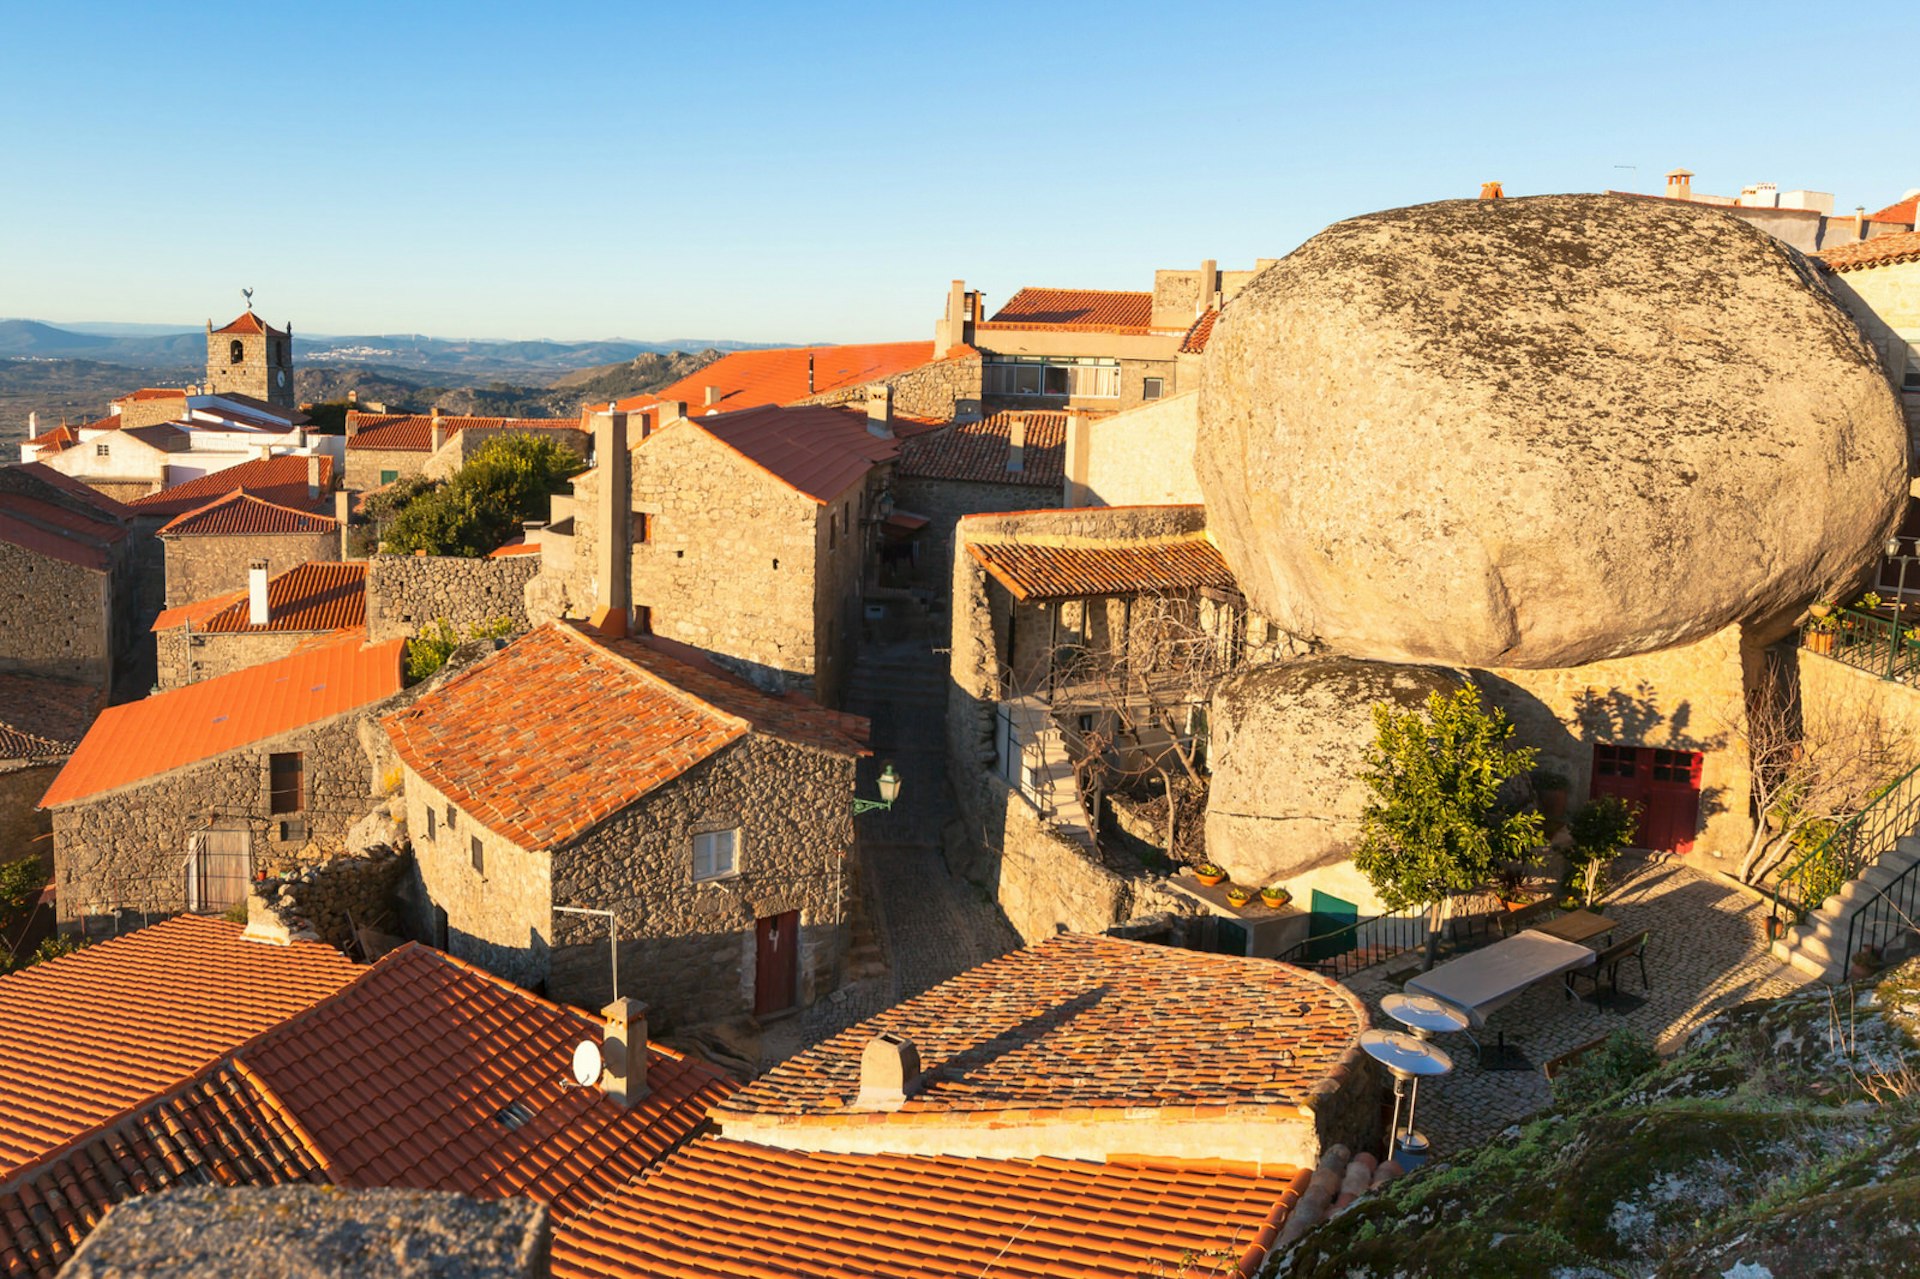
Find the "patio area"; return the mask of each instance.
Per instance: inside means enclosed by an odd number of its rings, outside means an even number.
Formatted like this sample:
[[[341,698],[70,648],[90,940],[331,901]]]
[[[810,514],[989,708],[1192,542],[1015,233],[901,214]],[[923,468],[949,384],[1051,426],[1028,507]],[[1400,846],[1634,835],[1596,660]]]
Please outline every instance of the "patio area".
[[[1807,976],[1770,957],[1764,939],[1765,903],[1676,856],[1623,859],[1612,868],[1618,885],[1597,909],[1619,923],[1618,938],[1651,929],[1646,955],[1651,990],[1641,988],[1638,966],[1630,962],[1621,968],[1622,999],[1612,1008],[1597,1007],[1590,996],[1570,1003],[1559,978],[1541,980],[1492,1015],[1475,1037],[1491,1045],[1500,1034],[1532,1064],[1529,1070],[1482,1071],[1472,1045],[1463,1034],[1442,1035],[1437,1041],[1454,1060],[1454,1072],[1421,1086],[1417,1121],[1439,1157],[1483,1141],[1550,1103],[1551,1089],[1541,1065],[1626,1025],[1649,1035],[1664,1052],[1676,1047],[1694,1027],[1720,1010],[1749,1000],[1777,997],[1806,983]],[[1402,955],[1351,977],[1345,983],[1368,1003],[1375,1026],[1399,1028],[1380,1012],[1380,1001],[1417,973],[1417,955]]]

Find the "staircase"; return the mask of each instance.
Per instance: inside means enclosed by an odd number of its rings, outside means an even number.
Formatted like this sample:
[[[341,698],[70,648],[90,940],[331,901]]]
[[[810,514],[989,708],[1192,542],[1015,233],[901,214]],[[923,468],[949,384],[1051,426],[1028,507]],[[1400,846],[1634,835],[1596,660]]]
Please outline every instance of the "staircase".
[[[1900,835],[1892,847],[1837,893],[1771,945],[1773,956],[1806,973],[1834,984],[1845,980],[1852,951],[1869,944],[1883,949],[1891,961],[1913,930],[1903,914],[1913,914],[1911,887],[1920,883],[1920,834]]]
[[[1059,831],[1091,851],[1096,846],[1093,828],[1079,788],[1074,766],[1050,707],[1035,697],[1007,703],[1017,740],[1021,743],[1023,775],[1018,789]]]

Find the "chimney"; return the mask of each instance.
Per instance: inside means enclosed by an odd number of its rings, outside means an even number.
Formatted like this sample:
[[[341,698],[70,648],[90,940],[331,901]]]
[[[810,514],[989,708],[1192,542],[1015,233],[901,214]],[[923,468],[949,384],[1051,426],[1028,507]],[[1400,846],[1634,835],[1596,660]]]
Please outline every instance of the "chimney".
[[[319,501],[322,491],[322,457],[317,454],[307,454],[307,485],[309,501]]]
[[[1857,233],[1857,239],[1864,242],[1868,237],[1868,224],[1865,207],[1856,205],[1856,212],[1855,216]]]
[[[347,402],[350,408],[357,407],[357,389],[349,389],[347,396]]]
[[[1218,283],[1217,260],[1205,260],[1201,265],[1199,294],[1195,312],[1196,318],[1205,311],[1217,305]]]
[[[853,1103],[857,1109],[888,1111],[898,1110],[919,1079],[921,1071],[917,1049],[909,1037],[884,1031],[869,1040],[862,1052],[859,1091]]]
[[[1066,430],[1062,503],[1069,509],[1093,505],[1091,490],[1087,483],[1089,444],[1086,413],[1079,409],[1069,409],[1066,416]]]
[[[350,492],[343,488],[335,492],[334,499],[334,518],[343,528],[349,524],[351,519],[352,501]]]
[[[29,438],[33,438],[39,434],[37,422],[37,411],[30,411],[28,419],[28,432]]]
[[[251,626],[265,626],[270,620],[268,592],[268,560],[256,559],[249,564],[249,621]]]
[[[710,407],[716,404],[721,397],[719,387],[709,385],[704,387],[704,407]]]
[[[618,1105],[626,1108],[648,1096],[648,1005],[626,996],[614,1000],[601,1011],[605,1019],[602,1051],[604,1068],[601,1085],[607,1097]]]
[[[867,428],[870,434],[883,439],[893,438],[892,417],[892,387],[884,382],[869,387],[867,401]]]
[[[437,404],[432,410],[430,432],[430,451],[434,453],[438,452],[445,442],[445,432],[442,411]]]
[[[687,404],[683,401],[661,401],[656,405],[657,413],[654,429],[660,429],[672,422],[687,416]]]
[[[1504,192],[1502,183],[1498,181],[1482,182],[1479,198],[1483,200],[1504,198]]]
[[[942,358],[955,347],[967,343],[972,336],[968,329],[970,320],[976,317],[977,296],[966,291],[964,280],[952,280],[944,314],[936,328],[933,358]]]
[[[1688,201],[1692,200],[1691,185],[1692,172],[1678,167],[1666,174],[1666,194],[1668,198]]]
[[[1017,413],[1011,415],[1006,470],[1011,473],[1024,472],[1025,416]]]
[[[595,555],[595,608],[590,622],[608,637],[624,637],[628,632],[631,585],[631,528],[630,461],[627,445],[627,413],[610,410],[596,415],[594,445],[598,483],[595,496],[597,535]]]

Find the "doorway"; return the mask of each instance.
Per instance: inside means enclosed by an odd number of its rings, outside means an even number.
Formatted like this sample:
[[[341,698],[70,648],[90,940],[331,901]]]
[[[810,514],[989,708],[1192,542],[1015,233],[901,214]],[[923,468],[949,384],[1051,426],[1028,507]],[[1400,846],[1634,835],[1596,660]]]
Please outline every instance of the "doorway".
[[[754,997],[754,1015],[762,1017],[790,1011],[796,1006],[798,993],[798,974],[799,912],[795,910],[758,919],[756,923],[756,963]]]
[[[185,869],[185,893],[187,908],[190,912],[221,913],[246,901],[252,878],[249,831],[243,829],[207,829],[191,835]]]
[[[1591,796],[1612,795],[1640,806],[1640,816],[1634,844],[1653,851],[1690,853],[1698,832],[1703,754],[1656,748],[1595,744]]]

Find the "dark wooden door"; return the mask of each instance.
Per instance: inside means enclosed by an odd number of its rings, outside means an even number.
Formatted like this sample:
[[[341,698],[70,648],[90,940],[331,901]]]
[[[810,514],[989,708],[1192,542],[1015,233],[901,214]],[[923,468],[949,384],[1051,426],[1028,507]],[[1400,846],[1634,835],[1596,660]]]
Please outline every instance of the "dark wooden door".
[[[1658,851],[1691,852],[1698,829],[1703,754],[1695,752],[1601,744],[1595,746],[1591,795],[1613,795],[1640,807],[1636,846]]]
[[[754,1011],[758,1017],[786,1011],[794,1007],[797,999],[799,916],[797,910],[756,920],[756,965]]]

